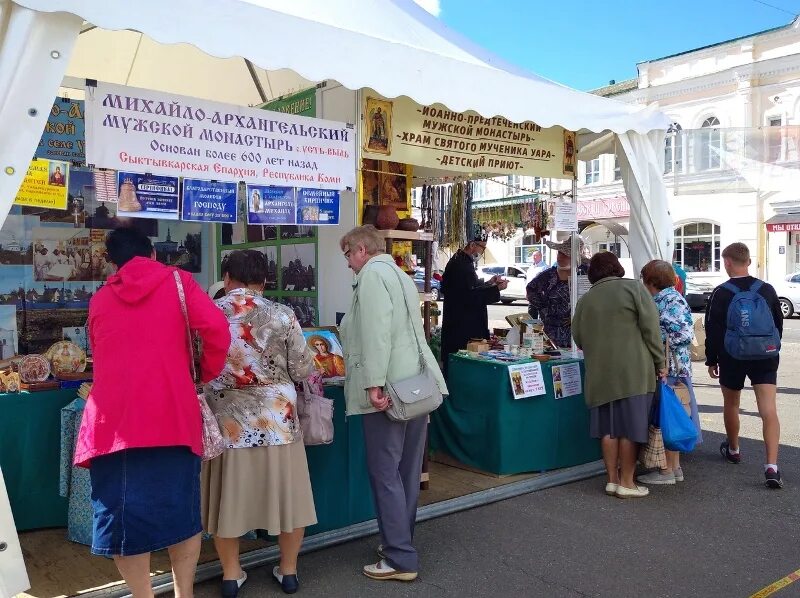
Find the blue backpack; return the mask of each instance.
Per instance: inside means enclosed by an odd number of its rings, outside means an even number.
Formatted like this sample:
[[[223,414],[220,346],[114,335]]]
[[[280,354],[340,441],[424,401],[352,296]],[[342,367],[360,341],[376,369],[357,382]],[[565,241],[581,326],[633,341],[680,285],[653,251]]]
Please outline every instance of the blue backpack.
[[[748,290],[741,290],[729,281],[721,285],[734,293],[727,314],[727,328],[724,339],[724,349],[732,358],[740,360],[760,360],[777,356],[780,350],[781,341],[771,310],[764,297],[757,293],[764,283],[757,279]]]

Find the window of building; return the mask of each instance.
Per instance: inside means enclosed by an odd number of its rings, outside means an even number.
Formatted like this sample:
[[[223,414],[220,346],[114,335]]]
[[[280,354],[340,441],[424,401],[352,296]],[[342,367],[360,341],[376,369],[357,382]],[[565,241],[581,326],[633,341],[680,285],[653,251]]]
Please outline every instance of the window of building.
[[[618,157],[615,154],[614,159],[614,181],[618,181],[622,179],[621,170]]]
[[[540,251],[544,257],[544,243],[536,243],[534,235],[526,235],[516,240],[515,253],[515,263],[520,263],[533,264],[533,256],[536,251]]]
[[[520,175],[509,175],[505,177],[505,197],[517,195],[521,192],[519,191],[520,183]]]
[[[717,117],[711,116],[704,121],[701,126],[702,131],[697,138],[699,145],[699,169],[704,170],[719,169],[721,164],[721,159],[722,143],[721,132],[719,128],[720,122]]]
[[[533,177],[533,189],[535,190],[539,190],[543,188],[544,186],[542,177]]]
[[[599,182],[600,178],[600,161],[598,157],[597,159],[591,160],[584,162],[586,170],[585,175],[585,184],[590,184]]]
[[[683,171],[683,137],[682,128],[679,123],[672,123],[667,132],[665,140],[665,173],[670,173],[674,172],[679,173]]]
[[[782,149],[784,144],[783,137],[783,124],[781,116],[768,118],[768,128],[766,132],[767,160],[770,164],[782,160]]]
[[[719,272],[721,264],[721,229],[719,225],[708,222],[697,222],[683,225],[674,230],[675,260],[686,272]]]

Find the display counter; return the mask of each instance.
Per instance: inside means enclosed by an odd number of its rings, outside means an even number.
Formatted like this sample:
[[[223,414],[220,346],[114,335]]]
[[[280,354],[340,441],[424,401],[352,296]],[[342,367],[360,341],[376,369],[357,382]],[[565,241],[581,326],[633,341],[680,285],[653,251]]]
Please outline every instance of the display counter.
[[[76,389],[32,393],[0,394],[0,465],[4,474],[17,529],[21,531],[50,527],[65,527],[67,523],[68,501],[59,495],[59,475],[61,432],[61,409],[76,399]],[[325,386],[325,395],[334,400],[334,442],[329,445],[307,447],[308,463],[319,524],[307,529],[308,535],[340,528],[375,518],[365,460],[365,450],[360,417],[345,418],[345,404],[342,386]]]
[[[0,394],[0,465],[2,469],[16,526],[19,531],[50,527],[62,527],[67,525],[67,499],[59,495],[61,424],[61,409],[76,398],[77,388],[61,390]]]
[[[498,475],[509,475],[550,470],[591,462],[601,457],[599,441],[589,437],[589,412],[582,393],[584,373],[583,361],[576,359],[559,359],[540,363],[545,393],[539,396],[515,399],[510,380],[508,364],[494,361],[486,361],[455,354],[450,356],[448,382],[449,396],[433,415],[430,430],[430,444],[434,452],[443,454],[471,468]],[[557,399],[553,379],[553,367],[578,364],[581,384],[579,393]],[[559,394],[569,394],[566,380],[559,384]]]

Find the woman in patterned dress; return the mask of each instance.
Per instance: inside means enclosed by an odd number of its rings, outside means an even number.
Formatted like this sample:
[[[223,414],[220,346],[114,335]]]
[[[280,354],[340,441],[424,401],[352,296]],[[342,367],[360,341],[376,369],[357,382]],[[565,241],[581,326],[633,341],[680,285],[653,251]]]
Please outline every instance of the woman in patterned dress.
[[[692,313],[682,294],[675,288],[676,274],[672,265],[665,261],[652,260],[641,271],[642,282],[653,297],[658,309],[662,342],[668,345],[670,354],[668,360],[668,383],[673,386],[679,382],[687,387],[690,403],[684,408],[688,408],[699,433],[700,429],[698,411],[691,379],[692,375],[690,349],[694,334]],[[673,484],[684,481],[684,474],[680,464],[680,452],[666,450],[666,469],[654,471],[637,478],[643,484]]]
[[[265,299],[262,295],[269,267],[266,257],[256,250],[233,251],[221,263],[226,295],[216,302],[229,320],[231,342],[225,367],[221,375],[205,386],[205,393],[209,406],[215,414],[228,447],[221,456],[202,466],[202,512],[204,529],[213,536],[223,568],[222,596],[234,598],[246,578],[239,561],[239,537],[254,529],[263,529],[278,537],[281,554],[280,564],[273,569],[273,575],[286,593],[298,591],[297,560],[306,527],[317,523],[302,435],[295,415],[297,398],[294,383],[304,380],[313,369],[313,354],[307,346],[297,319],[291,308]]]

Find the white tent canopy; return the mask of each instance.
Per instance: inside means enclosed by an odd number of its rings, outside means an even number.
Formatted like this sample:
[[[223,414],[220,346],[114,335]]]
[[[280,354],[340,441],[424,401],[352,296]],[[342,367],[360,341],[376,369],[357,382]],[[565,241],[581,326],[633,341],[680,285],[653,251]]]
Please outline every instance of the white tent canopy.
[[[423,105],[441,103],[455,111],[473,110],[486,117],[501,116],[516,122],[533,121],[544,127],[559,125],[575,131],[602,133],[607,147],[614,133],[619,142],[611,146],[628,158],[620,160],[626,189],[632,207],[631,244],[637,262],[656,257],[666,257],[671,244],[671,232],[659,162],[663,159],[663,131],[670,123],[663,114],[576,91],[509,65],[447,29],[442,23],[409,0],[177,0],[138,0],[135,4],[113,0],[0,0],[0,85],[7,93],[0,101],[0,166],[6,172],[0,180],[0,223],[8,211],[45,123],[47,112],[65,74],[238,104],[256,104],[317,81],[332,79],[351,89],[372,88],[387,97],[408,96]]]

